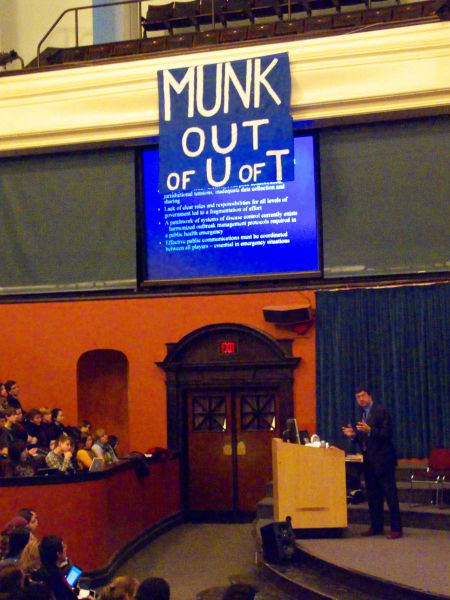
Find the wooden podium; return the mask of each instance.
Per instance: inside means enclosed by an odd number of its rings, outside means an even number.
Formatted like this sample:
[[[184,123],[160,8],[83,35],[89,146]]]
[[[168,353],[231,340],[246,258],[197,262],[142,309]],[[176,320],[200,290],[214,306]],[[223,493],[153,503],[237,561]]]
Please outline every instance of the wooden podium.
[[[337,448],[319,448],[283,442],[280,438],[274,438],[272,442],[273,477],[274,499],[274,521],[284,521],[289,515],[292,520],[292,527],[300,529],[319,528],[347,528],[347,507],[345,473],[345,453]]]

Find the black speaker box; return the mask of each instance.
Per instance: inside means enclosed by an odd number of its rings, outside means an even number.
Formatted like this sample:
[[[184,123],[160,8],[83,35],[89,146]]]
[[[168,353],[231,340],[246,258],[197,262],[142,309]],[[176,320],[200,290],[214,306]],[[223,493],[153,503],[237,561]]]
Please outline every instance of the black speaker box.
[[[292,528],[290,518],[283,522],[274,522],[260,528],[263,547],[263,552],[264,560],[272,563],[279,564],[288,562],[293,559],[296,549],[294,532]]]
[[[275,307],[267,307],[263,308],[263,314],[265,321],[277,324],[297,324],[310,321],[311,319],[311,309],[307,307],[279,306],[279,307],[273,306]]]

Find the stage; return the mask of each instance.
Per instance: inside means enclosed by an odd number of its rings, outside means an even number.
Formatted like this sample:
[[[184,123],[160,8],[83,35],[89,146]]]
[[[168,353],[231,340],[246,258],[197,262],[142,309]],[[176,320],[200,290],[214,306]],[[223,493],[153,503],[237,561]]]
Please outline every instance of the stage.
[[[299,553],[298,561],[287,566],[265,565],[265,574],[272,580],[295,597],[307,597],[302,594],[309,589],[317,598],[350,599],[357,598],[361,600],[377,598],[403,600],[413,600],[421,598],[450,598],[450,532],[440,530],[409,528],[404,529],[404,537],[398,540],[387,540],[385,536],[362,537],[361,533],[367,526],[352,523],[341,538],[327,539],[301,539],[296,542]]]

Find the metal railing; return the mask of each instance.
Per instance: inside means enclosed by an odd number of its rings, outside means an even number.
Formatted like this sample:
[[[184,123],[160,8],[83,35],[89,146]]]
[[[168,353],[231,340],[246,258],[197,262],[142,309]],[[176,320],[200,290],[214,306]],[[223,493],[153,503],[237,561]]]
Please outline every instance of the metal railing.
[[[75,35],[76,47],[79,47],[79,12],[87,10],[93,10],[101,8],[118,6],[121,5],[130,5],[135,4],[139,5],[139,28],[141,27],[142,13],[142,2],[148,2],[148,0],[120,0],[116,2],[70,8],[65,10],[58,18],[40,41],[37,47],[37,67],[40,68],[40,58],[42,45],[67,13],[74,13],[75,21]]]
[[[42,45],[66,14],[73,12],[75,17],[75,29],[76,47],[79,47],[79,25],[78,16],[80,11],[87,10],[93,10],[101,8],[123,5],[138,4],[139,6],[139,30],[142,25],[142,2],[148,2],[148,0],[118,0],[117,2],[84,6],[67,9],[62,13],[40,41],[37,47],[37,67],[40,68],[40,58]],[[212,28],[215,29],[216,25],[216,0],[212,0],[211,4],[212,20]],[[287,0],[288,8],[288,20],[291,20],[291,4],[292,0]],[[369,4],[372,0],[368,0]]]
[[[37,47],[37,67],[40,68],[41,47],[63,18],[70,13],[74,13],[75,23],[75,46],[79,48],[79,13],[82,11],[113,7],[125,5],[139,5],[138,24],[140,32],[143,20],[142,11],[142,5],[144,1],[148,5],[150,0],[117,0],[116,2],[83,6],[66,9],[61,14],[44,36],[40,41]],[[216,23],[216,4],[217,0],[211,0],[212,24],[212,28],[215,29]],[[289,22],[292,17],[292,4],[295,0],[287,0],[287,18]],[[305,10],[310,12],[311,8],[307,0],[302,0]],[[365,2],[368,9],[372,7],[372,0],[361,0],[361,3]],[[373,23],[364,27],[364,29],[379,25],[377,23]],[[334,0],[338,6],[340,0]]]

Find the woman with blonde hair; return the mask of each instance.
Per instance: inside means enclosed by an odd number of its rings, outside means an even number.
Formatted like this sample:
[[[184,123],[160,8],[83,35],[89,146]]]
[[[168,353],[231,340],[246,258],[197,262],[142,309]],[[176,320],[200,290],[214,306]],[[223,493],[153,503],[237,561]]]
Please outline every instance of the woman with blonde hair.
[[[119,462],[117,457],[113,449],[109,444],[109,437],[105,430],[106,429],[98,429],[95,431],[94,442],[92,449],[98,458],[102,458],[105,462],[105,464],[110,464]]]
[[[115,578],[111,583],[103,589],[99,600],[134,600],[139,583],[137,579],[131,577],[121,576]]]
[[[30,536],[30,540],[23,550],[19,560],[18,564],[25,574],[28,575],[40,568],[41,564],[39,553],[39,540],[33,536]]]

